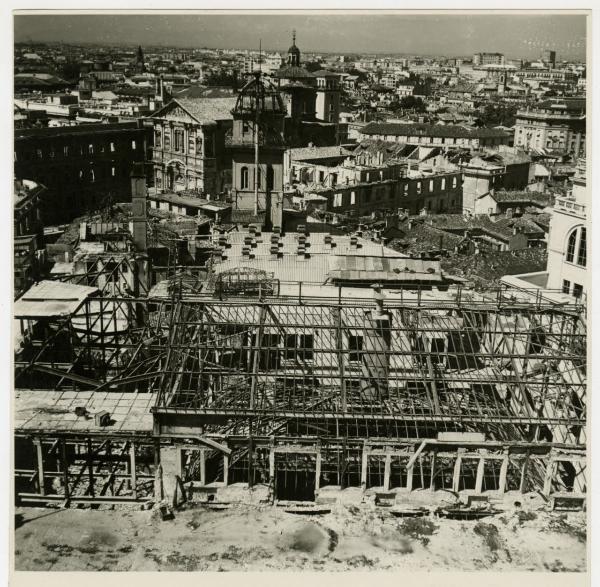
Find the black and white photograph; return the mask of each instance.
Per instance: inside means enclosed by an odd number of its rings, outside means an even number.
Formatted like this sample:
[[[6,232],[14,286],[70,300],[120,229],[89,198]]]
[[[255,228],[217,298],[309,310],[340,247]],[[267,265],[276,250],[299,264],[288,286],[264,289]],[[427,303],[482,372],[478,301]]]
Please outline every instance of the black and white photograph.
[[[13,243],[6,307],[11,366],[9,464],[12,571],[63,572],[372,572],[474,571],[473,581],[487,586],[486,573],[553,573],[585,583],[589,569],[590,422],[587,394],[591,243],[591,144],[588,130],[591,10],[537,11],[155,11],[15,11],[12,16],[12,130],[12,223],[6,214],[4,230]]]

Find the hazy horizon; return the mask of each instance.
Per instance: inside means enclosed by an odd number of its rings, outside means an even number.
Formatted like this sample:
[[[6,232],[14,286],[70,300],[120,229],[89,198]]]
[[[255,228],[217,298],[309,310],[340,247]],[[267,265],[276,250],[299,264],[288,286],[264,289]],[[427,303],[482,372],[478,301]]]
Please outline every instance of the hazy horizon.
[[[22,13],[14,15],[14,42],[52,42],[118,45],[166,46],[192,48],[208,47],[218,49],[257,49],[261,39],[263,50],[285,52],[291,43],[292,29],[297,30],[297,44],[302,51],[313,53],[382,53],[461,56],[483,51],[498,51],[510,57],[537,58],[545,48],[556,51],[558,59],[585,59],[586,37],[586,15],[509,14],[431,14],[427,15],[403,14],[233,14],[96,14],[92,15],[48,14],[27,15]]]

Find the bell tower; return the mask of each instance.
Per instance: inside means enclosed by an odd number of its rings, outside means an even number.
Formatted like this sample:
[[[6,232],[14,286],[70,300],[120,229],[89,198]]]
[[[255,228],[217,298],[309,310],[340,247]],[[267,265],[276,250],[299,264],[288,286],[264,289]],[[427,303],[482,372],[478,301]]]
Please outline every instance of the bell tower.
[[[293,30],[293,41],[292,45],[288,50],[288,66],[300,67],[300,60],[301,54],[299,49],[296,45],[296,32],[297,31]]]

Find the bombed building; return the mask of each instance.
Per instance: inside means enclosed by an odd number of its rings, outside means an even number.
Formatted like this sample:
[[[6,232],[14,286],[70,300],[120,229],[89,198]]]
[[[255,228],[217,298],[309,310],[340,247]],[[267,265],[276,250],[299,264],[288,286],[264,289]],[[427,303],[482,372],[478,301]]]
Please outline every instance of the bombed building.
[[[22,504],[177,504],[183,501],[326,504],[372,500],[377,504],[434,503],[450,493],[468,509],[479,502],[500,508],[514,502],[553,507],[583,507],[586,495],[586,308],[581,299],[507,287],[479,291],[442,270],[439,261],[412,258],[360,233],[336,234],[304,224],[289,228],[285,206],[276,198],[281,175],[278,167],[274,183],[260,183],[258,169],[275,163],[276,148],[261,153],[266,130],[279,135],[279,128],[260,129],[262,118],[255,112],[240,120],[241,137],[255,135],[254,150],[249,139],[234,155],[234,175],[244,179],[249,211],[266,222],[213,224],[202,238],[209,254],[201,266],[185,267],[169,256],[167,267],[153,268],[143,173],[133,173],[131,237],[118,247],[106,237],[76,257],[77,270],[35,284],[15,302],[15,498]],[[256,82],[256,106],[267,96],[279,121],[280,101]]]

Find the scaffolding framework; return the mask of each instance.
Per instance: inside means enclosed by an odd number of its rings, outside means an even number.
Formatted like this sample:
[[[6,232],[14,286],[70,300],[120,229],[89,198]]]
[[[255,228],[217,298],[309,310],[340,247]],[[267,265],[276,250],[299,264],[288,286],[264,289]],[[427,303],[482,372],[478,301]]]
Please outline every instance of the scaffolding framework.
[[[53,333],[17,360],[17,387],[155,393],[153,438],[178,446],[177,475],[182,482],[203,486],[236,483],[267,486],[274,497],[314,495],[325,485],[382,490],[444,489],[452,491],[497,492],[538,490],[546,495],[586,494],[586,331],[584,307],[509,299],[502,292],[462,293],[451,301],[416,295],[388,301],[377,295],[351,299],[333,297],[293,299],[267,289],[261,297],[230,290],[228,300],[175,289],[159,298],[89,297],[73,315],[46,326]],[[76,441],[81,458],[67,455],[70,480],[88,464],[96,444],[86,451],[86,441]],[[35,466],[21,472],[35,481]],[[439,440],[440,433],[455,434],[450,441]],[[95,480],[90,491],[98,493],[101,481]]]

